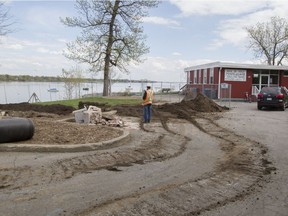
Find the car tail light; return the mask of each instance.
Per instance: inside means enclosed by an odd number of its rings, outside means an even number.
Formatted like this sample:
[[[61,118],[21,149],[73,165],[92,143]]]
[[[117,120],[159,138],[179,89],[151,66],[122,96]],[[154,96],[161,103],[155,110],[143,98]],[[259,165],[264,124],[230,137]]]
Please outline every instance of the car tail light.
[[[283,94],[279,94],[275,96],[277,97],[275,98],[280,99],[284,99],[284,95]]]
[[[263,98],[263,94],[261,93],[258,94],[258,99]]]

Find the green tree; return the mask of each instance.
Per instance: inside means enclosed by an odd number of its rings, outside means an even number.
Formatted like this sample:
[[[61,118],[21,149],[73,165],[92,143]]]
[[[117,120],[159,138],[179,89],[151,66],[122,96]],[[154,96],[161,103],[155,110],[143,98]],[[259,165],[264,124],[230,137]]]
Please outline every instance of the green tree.
[[[80,63],[86,63],[90,65],[90,70],[95,73],[103,71],[104,75],[103,96],[108,96],[109,90],[110,67],[117,67],[121,72],[128,73],[127,66],[132,62],[142,62],[141,56],[149,52],[149,48],[145,44],[145,36],[143,32],[143,28],[140,24],[142,18],[148,15],[148,9],[158,5],[158,0],[77,0],[76,5],[77,13],[81,16],[61,18],[62,23],[70,27],[77,27],[81,29],[81,36],[78,36],[75,41],[67,44],[67,50],[64,55],[68,58],[76,61]]]
[[[271,17],[270,21],[262,23],[258,22],[255,26],[245,27],[246,31],[247,30],[250,41],[249,48],[254,51],[255,57],[260,58],[264,56],[266,60],[268,65],[282,65],[283,59],[287,58],[288,44],[288,24],[286,19],[278,17]]]

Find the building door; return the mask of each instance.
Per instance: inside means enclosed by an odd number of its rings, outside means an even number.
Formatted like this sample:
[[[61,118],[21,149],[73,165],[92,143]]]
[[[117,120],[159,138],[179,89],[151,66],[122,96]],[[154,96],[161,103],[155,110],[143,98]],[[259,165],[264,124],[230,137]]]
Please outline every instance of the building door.
[[[260,76],[260,81],[259,85],[260,89],[258,90],[260,90],[265,86],[269,86],[269,79],[270,75],[262,74]]]

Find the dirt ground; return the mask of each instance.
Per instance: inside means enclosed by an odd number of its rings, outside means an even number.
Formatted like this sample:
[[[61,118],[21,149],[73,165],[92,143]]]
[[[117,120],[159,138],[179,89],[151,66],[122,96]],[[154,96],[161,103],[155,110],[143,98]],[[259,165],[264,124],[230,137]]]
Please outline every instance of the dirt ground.
[[[32,144],[59,144],[63,145],[68,144],[83,144],[100,142],[118,137],[124,133],[122,131],[108,126],[77,124],[70,121],[73,117],[72,111],[76,110],[72,107],[60,105],[47,105],[43,106],[35,104],[23,103],[18,104],[8,104],[0,105],[0,111],[5,111],[8,117],[17,117],[28,118],[33,121],[35,130],[34,136],[29,140],[17,142],[17,143]],[[194,100],[186,101],[184,100],[179,103],[173,103],[155,106],[153,110],[153,115],[158,116],[157,113],[165,113],[165,115],[162,114],[162,118],[170,117],[179,118],[189,118],[191,114],[194,114],[198,112],[222,112],[226,108],[221,107],[201,94]],[[117,106],[113,109],[117,110],[117,115],[124,116],[141,117],[143,112],[141,106]],[[79,109],[83,108],[86,105],[95,105],[101,107],[103,112],[111,107],[105,107],[105,104],[93,103],[85,103],[79,102]],[[66,122],[65,119],[69,119]]]
[[[230,111],[200,94],[197,99],[153,106],[153,121],[149,124],[142,124],[142,107],[136,106],[116,106],[117,114],[125,119],[128,127],[123,130],[130,130],[130,140],[108,148],[97,151],[72,153],[10,152],[0,152],[0,211],[5,215],[128,215],[215,215],[209,213],[246,199],[258,193],[270,183],[272,177],[279,171],[269,159],[267,146],[246,136],[239,134],[232,129],[238,126],[232,124],[230,129],[218,123],[222,121],[224,125],[232,121],[232,117],[225,118]],[[72,143],[94,142],[102,137],[110,138],[120,135],[118,128],[79,125],[75,123],[62,120],[71,117],[71,111],[60,111],[70,109],[65,107],[46,107],[44,112],[33,106],[1,105],[0,110],[5,110],[10,115],[30,118],[34,121],[36,130],[33,139],[22,143],[32,142],[45,144],[50,143],[59,144]],[[83,139],[83,134],[92,138],[88,140]],[[49,110],[58,110],[56,113]]]

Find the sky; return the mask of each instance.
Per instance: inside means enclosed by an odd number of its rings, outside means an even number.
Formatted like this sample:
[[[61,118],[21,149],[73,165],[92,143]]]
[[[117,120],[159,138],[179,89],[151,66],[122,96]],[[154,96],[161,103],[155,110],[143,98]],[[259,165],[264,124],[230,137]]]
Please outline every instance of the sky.
[[[150,48],[150,52],[144,56],[145,61],[137,65],[133,65],[129,67],[130,74],[116,74],[114,78],[138,80],[144,79],[168,82],[186,82],[184,68],[186,67],[218,61],[241,63],[262,63],[261,59],[256,59],[252,51],[248,49],[249,41],[245,27],[254,25],[258,22],[268,22],[273,15],[288,19],[288,5],[287,0],[167,0],[160,3],[158,7],[149,10],[149,16],[143,20],[144,33],[147,35],[146,44]],[[15,22],[14,27],[14,32],[0,39],[0,74],[42,76],[61,76],[63,69],[69,70],[76,67],[86,68],[66,58],[62,55],[67,43],[76,39],[80,34],[80,30],[63,25],[60,21],[60,17],[72,17],[76,15],[74,6],[76,2],[71,0],[59,1],[5,1],[6,7]],[[85,77],[102,78],[101,74],[96,75],[86,72]]]

